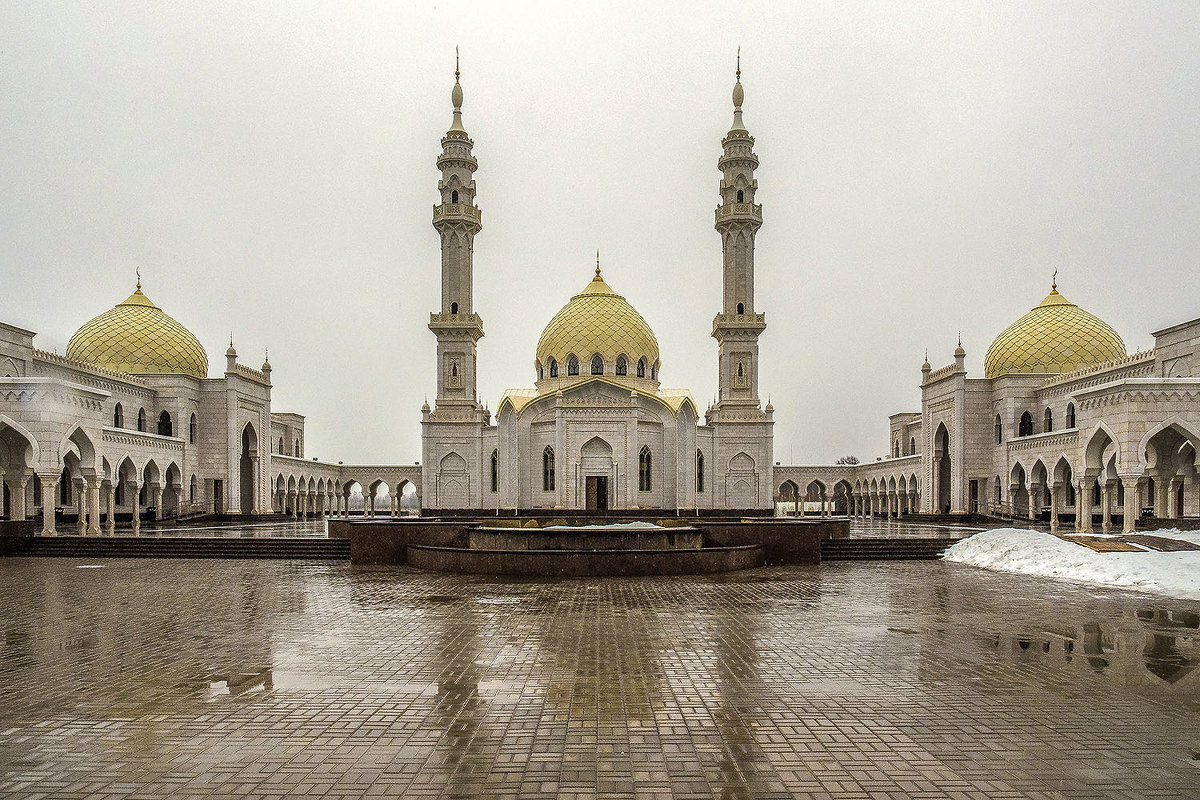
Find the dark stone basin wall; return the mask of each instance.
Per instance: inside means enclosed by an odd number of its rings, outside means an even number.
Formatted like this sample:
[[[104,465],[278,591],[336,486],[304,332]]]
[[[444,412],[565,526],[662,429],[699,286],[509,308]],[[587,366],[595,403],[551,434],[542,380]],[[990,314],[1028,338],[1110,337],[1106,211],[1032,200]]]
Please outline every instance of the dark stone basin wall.
[[[720,573],[762,566],[762,547],[754,546],[702,550],[656,551],[627,550],[623,551],[486,551],[413,545],[408,550],[409,565],[419,569],[456,573],[522,576],[578,577],[591,576],[640,576]]]
[[[33,536],[41,526],[41,520],[0,520],[0,556],[7,555],[15,550],[27,539]]]
[[[449,570],[450,553],[434,553],[433,548],[449,548],[461,553],[465,571],[488,572],[492,574],[535,574],[529,565],[553,558],[593,559],[595,572],[583,572],[579,566],[563,567],[574,572],[561,572],[543,564],[550,571],[536,574],[631,574],[616,564],[618,555],[635,551],[601,551],[587,550],[565,554],[561,551],[540,551],[541,560],[499,558],[498,554],[516,552],[512,550],[470,550],[469,538],[481,523],[491,528],[495,521],[476,518],[456,520],[414,518],[365,522],[361,521],[329,520],[330,537],[350,539],[352,564],[439,564],[425,568]],[[673,574],[720,571],[691,561],[714,555],[713,548],[760,548],[755,557],[760,564],[820,564],[822,539],[848,538],[849,522],[844,519],[724,519],[693,522],[703,533],[704,548],[697,550],[645,550],[640,553],[660,553],[652,558],[648,555],[639,557],[645,559],[678,559],[679,570],[665,566],[670,572],[643,572],[635,574]],[[495,556],[498,563],[510,563],[517,572],[505,573],[483,568],[479,559]],[[728,565],[749,563],[744,553],[724,560],[729,569],[746,567]],[[414,548],[427,549],[414,557]],[[721,558],[713,557],[708,562],[715,565]],[[604,565],[615,571],[604,572]],[[528,555],[539,551],[523,551]]]

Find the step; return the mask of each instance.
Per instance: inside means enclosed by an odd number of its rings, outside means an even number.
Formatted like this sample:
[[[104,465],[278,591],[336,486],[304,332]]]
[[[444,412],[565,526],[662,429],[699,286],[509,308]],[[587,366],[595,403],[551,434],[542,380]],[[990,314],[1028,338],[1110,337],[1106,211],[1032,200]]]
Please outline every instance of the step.
[[[345,540],[302,538],[248,539],[233,539],[190,537],[90,537],[64,536],[60,537],[34,537],[22,543],[11,555],[20,556],[70,557],[149,557],[172,558],[268,558],[349,560],[349,542]]]

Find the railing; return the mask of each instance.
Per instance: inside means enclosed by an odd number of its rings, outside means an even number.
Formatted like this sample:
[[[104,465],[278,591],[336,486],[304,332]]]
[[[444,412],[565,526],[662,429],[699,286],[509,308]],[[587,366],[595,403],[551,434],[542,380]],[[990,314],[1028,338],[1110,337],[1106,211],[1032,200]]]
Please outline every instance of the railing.
[[[461,203],[448,203],[440,205],[433,206],[433,221],[437,222],[444,219],[468,219],[477,223],[481,223],[481,209],[472,205]]]
[[[737,217],[749,217],[761,222],[762,218],[762,204],[740,203],[718,205],[715,212],[715,220],[718,224],[725,220],[727,220]]]

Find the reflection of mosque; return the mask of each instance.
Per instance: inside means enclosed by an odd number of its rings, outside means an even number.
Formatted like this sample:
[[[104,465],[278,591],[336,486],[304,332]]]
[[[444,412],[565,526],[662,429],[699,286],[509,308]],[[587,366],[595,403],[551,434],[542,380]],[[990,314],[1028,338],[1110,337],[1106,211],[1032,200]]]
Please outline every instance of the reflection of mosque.
[[[1045,665],[1100,673],[1123,686],[1166,685],[1200,702],[1200,681],[1195,670],[1200,663],[1200,613],[1143,606],[1135,611],[1133,625],[1128,617],[1064,627],[1032,633],[1018,631],[994,634],[987,639],[997,651],[1019,658],[1035,660]]]

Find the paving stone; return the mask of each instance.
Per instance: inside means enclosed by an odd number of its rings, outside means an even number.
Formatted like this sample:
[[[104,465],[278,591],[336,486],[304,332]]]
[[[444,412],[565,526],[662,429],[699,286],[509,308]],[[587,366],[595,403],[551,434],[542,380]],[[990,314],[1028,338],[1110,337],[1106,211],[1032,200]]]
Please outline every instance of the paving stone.
[[[0,797],[194,797],[629,798],[1198,798],[1200,793],[1200,606],[930,562],[841,563],[692,578],[504,581],[312,562],[112,559],[97,561],[25,558],[0,561]]]

